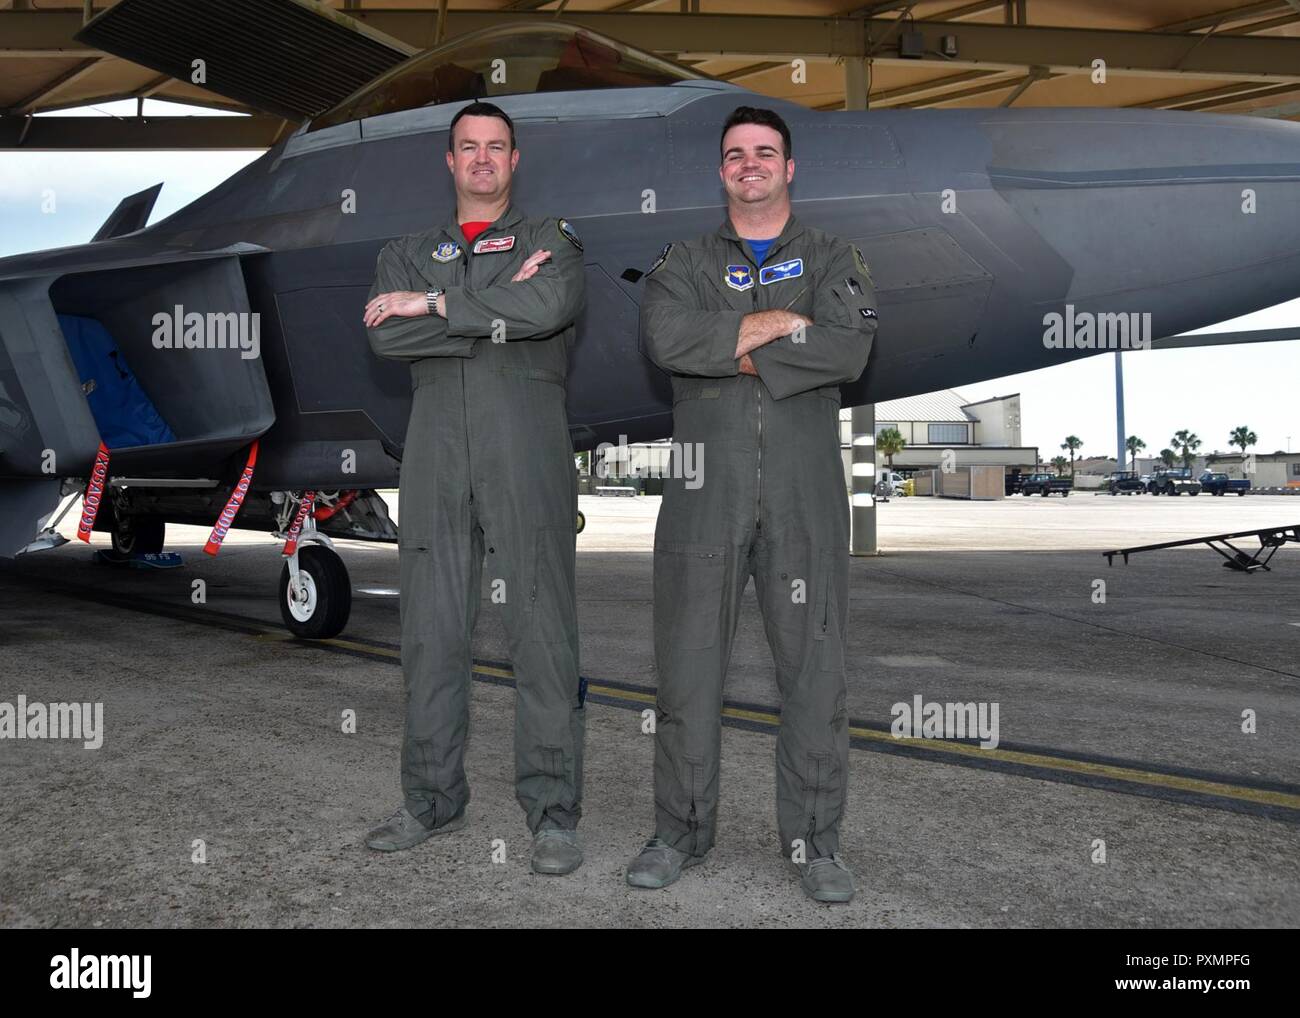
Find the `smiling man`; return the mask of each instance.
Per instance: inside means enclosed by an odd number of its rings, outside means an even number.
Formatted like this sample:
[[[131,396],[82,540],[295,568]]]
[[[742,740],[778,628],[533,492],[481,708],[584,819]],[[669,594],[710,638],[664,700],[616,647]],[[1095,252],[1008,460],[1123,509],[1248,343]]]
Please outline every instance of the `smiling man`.
[[[728,218],[715,233],[667,247],[648,274],[640,311],[645,355],[672,375],[675,442],[709,451],[701,484],[688,487],[680,477],[667,479],[655,536],[654,633],[658,677],[655,767],[656,833],[628,867],[627,880],[634,887],[663,888],[702,860],[715,841],[723,686],[743,591],[753,575],[783,704],[776,749],[777,815],[783,854],[797,867],[804,891],[817,901],[848,901],[854,892],[853,877],[837,852],[847,784],[848,734],[843,642],[847,619],[849,515],[839,438],[840,384],[855,381],[865,368],[877,323],[873,286],[861,254],[848,242],[801,224],[792,214],[789,187],[795,172],[789,128],[773,111],[740,106],[722,127],[720,176],[727,195]]]
[[[407,697],[401,772],[404,805],[366,838],[371,849],[394,852],[464,826],[469,793],[464,767],[471,681],[471,639],[478,611],[485,548],[493,601],[502,605],[517,690],[515,737],[516,793],[534,837],[532,865],[537,873],[568,873],[583,861],[575,830],[581,814],[585,695],[579,680],[575,577],[576,479],[565,406],[567,361],[584,295],[585,278],[580,240],[566,220],[529,218],[510,203],[511,179],[520,159],[510,118],[495,105],[476,101],[459,111],[451,122],[446,160],[456,191],[456,216],[435,229],[393,241],[382,250],[364,320],[375,353],[411,362],[413,397],[403,456],[399,501],[402,664]]]

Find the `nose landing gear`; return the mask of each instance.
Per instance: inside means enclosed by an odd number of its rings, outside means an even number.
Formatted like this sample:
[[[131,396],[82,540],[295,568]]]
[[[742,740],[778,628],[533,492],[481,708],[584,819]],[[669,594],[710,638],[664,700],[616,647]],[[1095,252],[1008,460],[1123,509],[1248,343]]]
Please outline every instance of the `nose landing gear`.
[[[331,539],[317,529],[314,515],[308,511],[282,569],[278,585],[280,614],[285,625],[296,637],[307,639],[328,639],[338,635],[346,625],[351,609],[351,584],[346,566],[333,547]],[[300,504],[301,499],[289,493],[278,503],[282,508],[280,536],[285,536],[285,526]]]

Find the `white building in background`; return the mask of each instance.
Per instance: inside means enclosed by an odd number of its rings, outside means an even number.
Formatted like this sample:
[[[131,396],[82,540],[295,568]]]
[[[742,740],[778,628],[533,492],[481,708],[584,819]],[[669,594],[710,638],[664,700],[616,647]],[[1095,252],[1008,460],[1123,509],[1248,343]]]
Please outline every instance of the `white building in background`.
[[[906,449],[892,457],[895,471],[906,475],[916,471],[936,469],[944,466],[946,452],[951,451],[950,464],[958,469],[974,466],[996,466],[1030,472],[1038,462],[1038,448],[1021,445],[1021,411],[1019,393],[972,403],[955,390],[942,391],[878,403],[875,409],[877,435],[888,427],[897,429],[907,443]],[[840,414],[841,442],[847,484],[851,476],[851,409],[842,409]],[[877,448],[877,471],[885,467],[887,459]]]
[[[908,444],[894,459],[894,469],[906,476],[914,472],[944,468],[946,452],[952,451],[948,463],[956,470],[973,467],[993,467],[1030,472],[1038,465],[1038,448],[1021,446],[1021,410],[1019,393],[971,403],[955,390],[941,391],[876,404],[876,434],[889,427],[898,429]],[[587,474],[597,475],[598,465],[603,464],[605,479],[665,476],[670,468],[671,441],[667,440],[609,446],[591,453]],[[841,447],[847,489],[851,484],[851,407],[840,411]],[[877,450],[877,472],[886,466],[886,457]]]
[[[1227,473],[1231,477],[1238,478],[1245,477],[1251,480],[1254,488],[1300,488],[1300,453],[1253,453],[1251,457],[1243,457],[1240,451],[1221,453],[1216,451],[1205,456],[1206,468],[1211,471]]]

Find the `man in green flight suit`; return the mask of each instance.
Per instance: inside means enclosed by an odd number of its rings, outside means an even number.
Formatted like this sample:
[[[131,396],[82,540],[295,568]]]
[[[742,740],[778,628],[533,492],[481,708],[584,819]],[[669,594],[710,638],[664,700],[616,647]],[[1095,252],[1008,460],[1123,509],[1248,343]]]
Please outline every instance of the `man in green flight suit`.
[[[580,240],[566,220],[528,218],[510,202],[511,180],[519,159],[512,122],[502,109],[477,101],[460,110],[450,124],[447,160],[457,195],[456,215],[440,227],[392,241],[382,250],[364,319],[374,353],[411,362],[413,394],[399,495],[400,606],[406,717],[401,763],[403,805],[365,839],[370,848],[392,852],[462,827],[469,794],[464,767],[471,680],[471,638],[478,611],[485,548],[494,603],[501,602],[517,689],[515,735],[516,793],[533,836],[532,867],[539,873],[569,873],[583,861],[576,833],[581,810],[586,690],[580,689],[575,579],[576,477],[565,409],[567,361],[584,297],[585,275]]]
[[[848,601],[849,509],[840,449],[838,385],[856,380],[865,368],[877,325],[874,289],[865,263],[854,245],[795,220],[788,188],[794,174],[789,127],[771,110],[739,107],[723,125],[720,175],[727,194],[728,218],[715,233],[667,246],[648,274],[640,312],[645,355],[673,376],[674,441],[701,451],[702,483],[668,477],[655,535],[654,634],[658,675],[655,767],[656,834],[629,864],[626,881],[636,887],[662,888],[702,860],[715,841],[723,684],[743,592],[752,574],[783,702],[776,754],[778,824],[783,854],[797,867],[804,891],[817,901],[849,901],[854,891],[853,876],[837,853],[847,784],[848,742],[844,649]]]

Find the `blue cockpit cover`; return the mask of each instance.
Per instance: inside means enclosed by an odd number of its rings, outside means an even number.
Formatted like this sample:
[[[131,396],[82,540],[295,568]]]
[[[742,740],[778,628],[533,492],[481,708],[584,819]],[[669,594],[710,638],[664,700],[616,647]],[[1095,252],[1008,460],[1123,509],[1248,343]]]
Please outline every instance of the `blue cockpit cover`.
[[[132,373],[121,351],[106,328],[97,320],[87,317],[59,314],[58,319],[83,387],[93,379],[94,387],[86,398],[102,439],[109,449],[174,442],[176,438]]]

